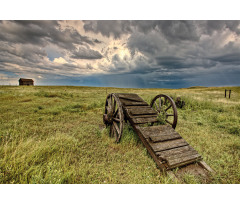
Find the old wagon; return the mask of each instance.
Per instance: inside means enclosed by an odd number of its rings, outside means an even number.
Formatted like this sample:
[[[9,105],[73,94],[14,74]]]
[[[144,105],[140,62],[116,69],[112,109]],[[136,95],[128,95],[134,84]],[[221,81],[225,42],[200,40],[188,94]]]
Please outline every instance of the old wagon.
[[[204,171],[213,171],[203,160],[200,154],[192,147],[186,141],[176,130],[178,115],[176,106],[172,98],[164,94],[160,94],[154,97],[151,102],[150,105],[139,96],[137,94],[127,93],[112,93],[107,96],[105,106],[105,112],[103,115],[103,120],[106,126],[110,128],[110,136],[115,137],[116,142],[120,142],[123,132],[124,122],[129,122],[156,163],[159,168],[164,172],[168,172],[175,168],[186,168],[195,171],[200,169]]]

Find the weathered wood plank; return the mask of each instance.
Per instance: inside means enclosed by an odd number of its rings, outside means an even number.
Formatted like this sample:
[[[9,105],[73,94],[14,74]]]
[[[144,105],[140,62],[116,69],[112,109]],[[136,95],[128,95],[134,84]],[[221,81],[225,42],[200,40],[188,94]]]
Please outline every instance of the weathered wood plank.
[[[189,155],[185,154],[187,155],[181,157],[170,160],[167,160],[167,164],[168,164],[170,168],[174,168],[182,166],[193,162],[198,161],[202,158],[201,157],[199,154],[187,154]]]
[[[198,155],[200,156],[197,151],[193,149],[194,150],[191,150],[179,153],[179,154],[170,155],[165,157],[165,159],[169,162],[173,161],[177,159],[183,158],[191,155]]]
[[[152,142],[161,142],[169,140],[179,139],[182,138],[173,128],[168,125],[161,125],[159,126],[154,126],[144,127],[140,130],[143,132],[145,138],[150,138],[148,139]]]
[[[156,116],[152,117],[143,117],[131,118],[132,122],[135,124],[144,124],[148,123],[157,122],[158,121]]]
[[[133,119],[134,118],[151,118],[152,117],[157,118],[157,115],[133,115],[135,116],[131,115],[128,117]]]
[[[177,140],[172,140],[163,142],[155,143],[150,142],[150,144],[152,148],[155,152],[162,151],[175,148],[185,146],[189,144],[183,139],[175,139]]]
[[[150,107],[146,106],[147,107],[139,107],[139,105],[136,109],[136,107],[132,108],[129,108],[128,110],[130,114],[131,115],[135,116],[136,115],[157,115],[157,112]]]
[[[175,132],[175,130],[171,127],[168,125],[158,125],[160,126],[156,126],[140,127],[140,128],[143,133],[145,137],[145,138],[149,138],[151,136],[158,136],[162,134],[164,135],[165,134],[170,134]]]
[[[166,134],[159,134],[159,136],[151,136],[149,137],[150,141],[155,143],[156,142],[160,142],[167,141],[171,140],[178,139],[182,138],[179,134],[175,132],[176,133]]]
[[[201,159],[194,159],[190,160],[187,160],[183,162],[179,163],[175,165],[171,165],[170,167],[169,164],[167,168],[168,170],[173,169],[179,167],[185,166],[186,165],[190,165],[194,163],[199,161]]]
[[[180,147],[164,151],[158,152],[156,152],[156,156],[157,155],[163,158],[164,158],[171,155],[176,155],[177,153],[177,155],[184,152],[189,151],[195,150],[189,145],[181,147]]]
[[[140,102],[144,102],[144,100],[136,94],[129,94],[117,93],[119,94],[115,94],[121,99],[123,99],[133,101]]]
[[[125,106],[149,106],[147,105],[149,104],[144,101],[140,102],[127,100],[125,99],[120,99],[120,100],[124,107]]]
[[[115,93],[115,95],[117,95],[119,97],[129,97],[127,96],[131,97],[135,97],[142,98],[140,96],[134,93]]]

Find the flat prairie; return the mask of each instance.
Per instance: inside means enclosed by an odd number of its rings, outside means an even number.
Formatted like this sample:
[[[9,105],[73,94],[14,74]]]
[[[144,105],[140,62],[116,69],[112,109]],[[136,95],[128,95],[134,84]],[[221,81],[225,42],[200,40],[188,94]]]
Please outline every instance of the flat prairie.
[[[180,89],[133,89],[66,86],[0,86],[0,183],[112,183],[154,183],[158,184],[169,183],[240,183],[240,87],[195,87]],[[109,137],[109,130],[104,126],[102,118],[106,96],[110,93],[136,93],[149,103],[153,97],[160,93],[169,95],[174,98],[180,96],[186,104],[182,109],[178,109],[178,123],[176,130],[189,144],[201,154],[204,160],[215,172],[205,179],[186,173],[180,182],[167,175],[163,175],[149,155],[130,125],[125,123],[121,142],[117,144],[114,139]],[[233,90],[230,99],[224,97],[224,88]]]

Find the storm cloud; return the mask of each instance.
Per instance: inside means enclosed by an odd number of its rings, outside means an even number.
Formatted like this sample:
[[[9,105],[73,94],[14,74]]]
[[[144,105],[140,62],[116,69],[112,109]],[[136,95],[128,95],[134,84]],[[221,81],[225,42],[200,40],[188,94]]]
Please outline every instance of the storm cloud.
[[[79,50],[73,52],[73,55],[70,57],[77,59],[101,59],[103,56],[97,51],[90,49],[83,48],[79,48]]]
[[[0,76],[1,84],[17,84],[18,77],[25,77],[34,78],[38,84],[77,85],[131,87],[163,87],[176,88],[199,85],[208,86],[240,85],[239,77],[240,71],[240,21],[151,21],[146,21],[23,21],[0,21]]]

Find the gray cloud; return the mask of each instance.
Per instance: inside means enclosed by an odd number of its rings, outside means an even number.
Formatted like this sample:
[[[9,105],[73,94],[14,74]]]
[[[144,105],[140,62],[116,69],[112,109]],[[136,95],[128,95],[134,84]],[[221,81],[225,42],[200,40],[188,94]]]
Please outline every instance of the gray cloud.
[[[100,59],[104,57],[97,51],[91,49],[87,49],[83,47],[80,47],[78,50],[73,52],[71,56],[72,58],[77,59]]]
[[[65,49],[75,49],[75,45],[81,45],[88,44],[93,45],[100,42],[96,40],[98,39],[92,40],[88,36],[83,36],[78,33],[76,29],[72,28],[61,29],[61,27],[58,21],[0,21],[0,28],[1,31],[0,36],[0,41],[4,41],[14,43],[28,44],[39,45],[43,47],[50,43],[57,45]]]
[[[232,54],[228,54],[215,57],[211,58],[211,60],[225,64],[232,65],[240,65],[240,53],[230,53]]]
[[[108,37],[112,35],[115,38],[120,38],[124,34],[131,34],[137,31],[146,34],[153,31],[156,31],[160,33],[171,43],[187,40],[190,41],[198,41],[202,34],[212,35],[214,31],[223,31],[224,29],[228,29],[238,35],[240,34],[240,30],[239,25],[240,25],[240,21],[224,21],[220,20],[212,21],[181,21],[177,20],[173,21],[168,20],[166,21],[149,21],[151,20],[144,21],[139,21],[84,21],[84,28],[86,32],[100,33],[104,36]]]
[[[85,31],[89,32],[90,31],[96,33],[100,33],[104,36],[109,37],[111,35],[115,38],[120,38],[124,34],[130,34],[137,30],[137,31],[145,34],[154,30],[162,33],[165,37],[167,39],[171,42],[182,40],[189,40],[193,41],[198,40],[200,36],[197,32],[195,22],[193,21],[84,21],[84,27]]]
[[[238,35],[240,34],[240,29],[238,28],[240,23],[240,21],[224,21],[218,20],[214,20],[212,21],[203,21],[203,32],[204,30],[207,34],[212,35],[214,31],[223,31],[224,29],[228,29],[232,31]]]
[[[131,25],[130,21],[116,21],[110,20],[104,21],[100,20],[102,21],[84,21],[84,27],[85,31],[89,32],[90,31],[96,33],[101,33],[103,36],[110,37],[110,35],[113,35],[115,39],[116,38],[120,38],[122,34],[130,33],[132,32]]]

